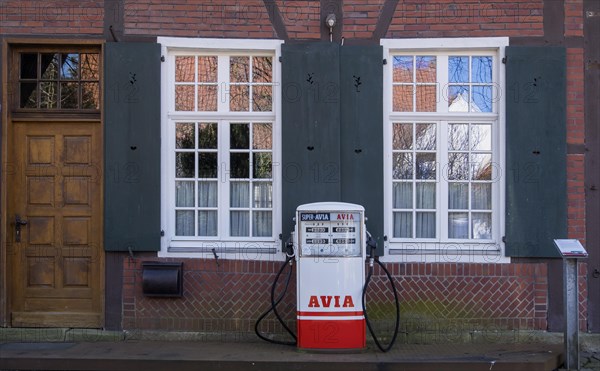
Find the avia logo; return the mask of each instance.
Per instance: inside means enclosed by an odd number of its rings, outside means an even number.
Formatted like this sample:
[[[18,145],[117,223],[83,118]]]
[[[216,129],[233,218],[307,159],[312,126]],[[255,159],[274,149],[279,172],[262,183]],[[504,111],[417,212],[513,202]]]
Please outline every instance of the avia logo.
[[[337,214],[337,220],[354,220],[353,214]]]
[[[343,298],[343,303],[340,305],[341,296],[338,295],[334,296],[318,296],[312,295],[309,300],[308,308],[309,307],[313,308],[318,307],[322,307],[326,308],[333,307],[339,308],[340,307],[348,308],[349,307],[355,307],[351,296],[347,295]]]

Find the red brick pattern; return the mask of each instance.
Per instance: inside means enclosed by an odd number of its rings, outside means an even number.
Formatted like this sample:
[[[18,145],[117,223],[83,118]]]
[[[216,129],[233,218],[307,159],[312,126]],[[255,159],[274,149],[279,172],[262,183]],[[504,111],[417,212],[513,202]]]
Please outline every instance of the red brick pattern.
[[[565,16],[565,36],[583,36],[583,0],[564,0]]]
[[[268,11],[262,0],[232,0],[213,2],[201,0],[180,0],[165,2],[150,0],[125,0],[125,12],[124,17],[126,34],[187,37],[226,38],[277,38],[270,21]]]
[[[17,0],[19,1],[0,1],[0,34],[29,35],[53,35],[102,34],[104,22],[104,1],[96,0],[62,1]]]
[[[543,0],[514,0],[510,1],[484,0],[475,2],[467,0],[452,1],[448,0],[434,0],[425,2],[420,0],[409,0],[399,2],[387,34],[386,38],[429,37],[473,37],[496,36],[543,36]]]
[[[508,330],[546,329],[547,303],[547,269],[545,264],[530,264],[396,263],[386,265],[394,277],[399,290],[403,326],[412,326],[418,322],[469,326],[476,330],[480,327]],[[184,298],[151,298],[143,296],[141,284],[141,259],[127,259],[124,263],[123,324],[125,330],[141,329],[183,331],[252,333],[255,320],[269,305],[269,295],[272,282],[281,263],[258,261],[221,261],[218,267],[214,260],[196,259],[184,259]],[[375,272],[367,299],[371,317],[379,328],[387,328],[393,315],[392,295],[383,271],[377,268]],[[294,327],[295,303],[295,273],[286,298],[279,310],[290,326]],[[264,322],[263,331],[281,335],[284,331],[272,315]]]
[[[584,54],[583,49],[575,48],[569,48],[567,51],[567,143],[583,144],[585,140],[584,105]]]
[[[376,27],[384,0],[345,0],[343,3],[343,12],[344,16],[343,23],[343,35],[347,38],[371,38]]]
[[[276,0],[278,7],[287,31],[289,39],[320,39],[321,35],[320,5],[320,1],[310,0],[306,1],[286,0]]]

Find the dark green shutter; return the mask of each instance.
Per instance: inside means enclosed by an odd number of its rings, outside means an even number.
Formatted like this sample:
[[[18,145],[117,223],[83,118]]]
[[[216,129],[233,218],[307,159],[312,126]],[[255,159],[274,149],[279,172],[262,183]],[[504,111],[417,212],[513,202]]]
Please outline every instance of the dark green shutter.
[[[105,148],[104,231],[104,243],[106,251],[158,251],[160,247],[160,118],[160,45],[155,43],[106,43],[105,48],[105,98],[104,102],[105,122]]]
[[[384,232],[383,221],[384,215],[383,176],[383,51],[381,46],[341,46],[340,61],[341,120],[340,130],[341,146],[341,199],[345,202],[357,203],[364,206],[368,218],[367,228],[378,242],[378,255],[384,255],[383,236]]]
[[[327,201],[341,201],[340,188],[340,134],[339,44],[331,43],[312,43],[308,44],[282,44],[282,156],[283,196],[282,219],[283,241],[285,242],[293,228],[292,218],[298,205],[314,202]]]
[[[561,47],[514,47],[506,47],[506,172],[506,255],[514,257],[558,257],[552,239],[567,237],[566,147],[566,64],[565,49]]]

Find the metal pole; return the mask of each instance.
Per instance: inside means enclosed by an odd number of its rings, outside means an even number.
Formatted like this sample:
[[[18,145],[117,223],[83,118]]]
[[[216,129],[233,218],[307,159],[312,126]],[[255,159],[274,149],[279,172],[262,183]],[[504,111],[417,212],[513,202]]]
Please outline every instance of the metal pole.
[[[579,370],[579,317],[578,294],[578,266],[577,259],[573,258],[563,258],[563,282],[564,288],[563,292],[564,306],[564,324],[565,322],[564,337],[565,368],[569,370]]]

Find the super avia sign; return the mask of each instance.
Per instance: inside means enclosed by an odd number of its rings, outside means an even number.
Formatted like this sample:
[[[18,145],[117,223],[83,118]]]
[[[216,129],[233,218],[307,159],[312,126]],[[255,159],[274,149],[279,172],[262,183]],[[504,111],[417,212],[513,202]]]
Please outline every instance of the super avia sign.
[[[329,308],[330,307],[338,308],[342,307],[346,308],[351,307],[355,307],[351,296],[347,295],[343,298],[343,302],[341,302],[341,296],[318,296],[312,295],[314,296],[310,296],[308,307],[314,308],[319,307]]]
[[[330,214],[328,213],[301,213],[301,221],[330,221]]]

